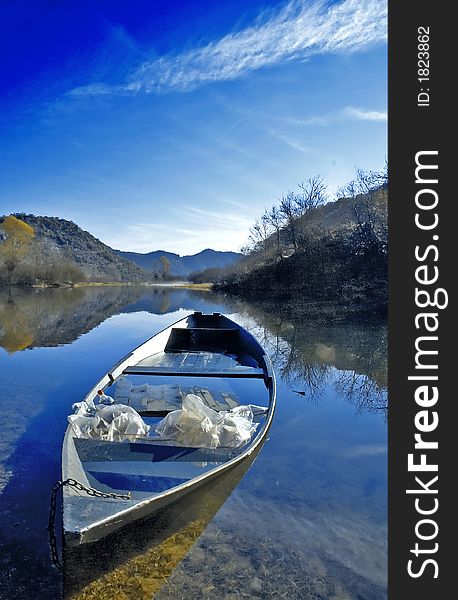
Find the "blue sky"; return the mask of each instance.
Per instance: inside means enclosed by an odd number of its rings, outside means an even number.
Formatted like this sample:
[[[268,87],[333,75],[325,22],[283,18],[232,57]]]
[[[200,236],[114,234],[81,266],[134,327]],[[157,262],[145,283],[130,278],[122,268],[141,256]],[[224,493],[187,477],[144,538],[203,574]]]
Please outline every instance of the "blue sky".
[[[261,211],[299,183],[319,173],[328,184],[330,194],[353,177],[355,165],[369,171],[382,169],[386,155],[386,115],[387,89],[386,6],[383,0],[293,0],[287,1],[195,0],[84,0],[64,2],[56,0],[8,0],[0,4],[0,49],[3,60],[0,88],[0,213],[29,212],[71,219],[112,247],[143,252],[160,249],[189,255],[208,247],[237,251],[248,236],[249,228]]]

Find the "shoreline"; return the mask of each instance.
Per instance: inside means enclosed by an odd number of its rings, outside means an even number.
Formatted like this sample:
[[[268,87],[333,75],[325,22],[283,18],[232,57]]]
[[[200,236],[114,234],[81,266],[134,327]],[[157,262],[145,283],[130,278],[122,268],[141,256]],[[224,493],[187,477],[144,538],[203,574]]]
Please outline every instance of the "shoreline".
[[[96,287],[100,286],[109,287],[145,287],[180,288],[206,290],[210,290],[213,288],[213,284],[194,284],[190,282],[182,281],[178,281],[176,282],[169,282],[157,283],[141,282],[137,283],[129,282],[124,283],[122,282],[109,282],[105,283],[87,282],[77,283],[71,286],[56,286],[59,287]]]
[[[152,287],[171,288],[179,288],[203,290],[209,291],[213,288],[213,284],[210,283],[196,284],[184,281],[178,281],[176,282],[151,283],[149,282],[79,282],[72,284],[38,284],[18,286],[13,285],[9,286],[0,286],[0,293],[2,290],[15,289],[67,289],[91,287],[143,287],[148,288]]]

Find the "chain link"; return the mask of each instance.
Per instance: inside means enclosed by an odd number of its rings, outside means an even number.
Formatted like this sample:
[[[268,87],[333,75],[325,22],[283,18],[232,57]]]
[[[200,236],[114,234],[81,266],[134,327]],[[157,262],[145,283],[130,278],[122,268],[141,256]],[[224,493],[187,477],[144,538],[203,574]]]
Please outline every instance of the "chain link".
[[[47,528],[49,535],[49,541],[51,552],[52,560],[54,564],[59,570],[63,571],[63,566],[59,556],[58,548],[57,543],[57,538],[55,532],[55,518],[57,503],[57,494],[62,486],[62,482],[58,481],[53,485],[51,495],[50,508]]]
[[[127,500],[131,499],[131,493],[119,494],[106,492],[102,492],[94,488],[88,487],[74,479],[69,478],[65,480],[56,482],[53,486],[51,494],[50,507],[47,530],[49,534],[49,541],[53,563],[59,570],[63,570],[63,565],[59,555],[56,533],[55,532],[55,518],[57,507],[57,494],[64,486],[68,486],[84,492],[89,496],[108,499],[118,499]]]
[[[57,482],[61,485],[58,487],[63,487],[66,485],[70,487],[74,487],[77,490],[86,492],[90,496],[105,498],[120,499],[127,500],[131,499],[131,493],[123,494],[119,494],[106,492],[102,492],[96,489],[91,487],[87,487],[81,483],[74,479],[70,478],[62,482]]]

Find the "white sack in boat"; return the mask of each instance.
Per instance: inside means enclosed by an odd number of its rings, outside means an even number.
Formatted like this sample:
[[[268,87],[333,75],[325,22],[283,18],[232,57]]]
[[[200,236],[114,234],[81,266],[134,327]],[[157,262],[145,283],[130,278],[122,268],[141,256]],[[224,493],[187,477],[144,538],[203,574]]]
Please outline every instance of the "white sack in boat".
[[[154,429],[159,435],[174,439],[177,442],[185,446],[214,448],[222,446],[227,447],[239,447],[249,441],[258,424],[253,422],[253,414],[250,407],[241,405],[230,411],[218,412],[207,406],[200,397],[194,394],[187,394],[183,400],[182,409],[170,412]]]
[[[225,413],[222,421],[219,426],[219,445],[225,447],[237,447],[241,446],[249,441],[258,424],[253,422],[253,413],[250,406],[239,405],[230,411]]]
[[[99,438],[101,435],[101,425],[102,427],[101,419],[97,416],[87,416],[79,413],[68,416],[68,420],[72,427],[74,434],[77,438]]]
[[[92,407],[83,402],[75,404],[76,413],[68,417],[68,421],[71,423],[73,431],[76,437],[81,438],[97,438],[109,441],[122,441],[127,440],[133,441],[137,435],[147,435],[151,428],[146,424],[138,413],[132,408],[128,406],[120,404],[116,404],[108,406],[104,405],[100,405]]]
[[[97,413],[104,421],[108,423],[108,430],[105,438],[109,441],[122,441],[126,439],[133,441],[137,435],[146,435],[150,432],[151,427],[145,423],[139,414],[131,407],[119,404],[115,404],[97,411]]]
[[[74,403],[72,406],[75,415],[92,416],[95,414],[96,408],[94,403],[92,399],[87,402],[85,401]]]

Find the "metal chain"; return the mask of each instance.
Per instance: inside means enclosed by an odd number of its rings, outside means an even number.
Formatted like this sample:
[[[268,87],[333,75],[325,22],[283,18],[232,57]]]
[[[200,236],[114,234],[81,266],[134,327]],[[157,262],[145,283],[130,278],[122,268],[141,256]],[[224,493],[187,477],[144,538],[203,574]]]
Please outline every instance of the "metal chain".
[[[130,492],[126,494],[119,494],[106,492],[102,492],[91,487],[86,487],[81,483],[74,479],[70,478],[62,482],[57,482],[61,485],[58,487],[63,487],[67,485],[76,489],[87,493],[87,495],[96,497],[129,500],[131,496]]]
[[[50,503],[50,508],[47,528],[49,535],[49,541],[53,563],[59,570],[63,570],[63,566],[59,556],[56,533],[55,532],[55,518],[57,507],[57,495],[60,489],[61,489],[65,486],[73,487],[79,491],[83,491],[88,495],[94,497],[128,500],[132,498],[130,493],[124,494],[120,494],[104,492],[86,486],[74,479],[70,478],[63,481],[59,481],[54,484],[52,488]]]
[[[47,528],[49,536],[49,541],[51,552],[52,560],[54,564],[59,570],[63,571],[63,566],[59,556],[56,533],[55,532],[55,518],[57,502],[57,494],[59,490],[63,487],[63,482],[59,481],[53,485],[51,495],[50,508]]]

